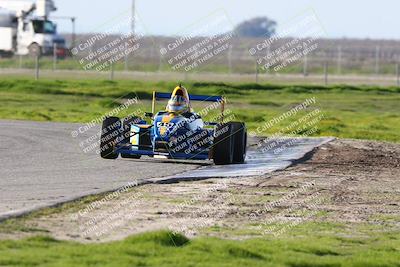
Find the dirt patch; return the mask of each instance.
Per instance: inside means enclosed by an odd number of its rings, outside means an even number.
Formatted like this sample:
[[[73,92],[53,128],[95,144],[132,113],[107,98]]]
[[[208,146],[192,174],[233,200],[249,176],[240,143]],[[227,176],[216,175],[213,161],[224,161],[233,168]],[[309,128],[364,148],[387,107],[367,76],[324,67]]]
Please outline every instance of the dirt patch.
[[[25,226],[42,230],[57,238],[85,242],[99,242],[120,239],[136,233],[167,228],[184,233],[189,236],[215,236],[241,239],[269,234],[278,235],[303,223],[310,222],[339,223],[351,226],[358,224],[381,225],[390,230],[400,230],[400,145],[378,142],[347,140],[337,140],[319,148],[308,161],[266,176],[235,179],[213,179],[172,184],[147,185],[138,187],[110,201],[102,201],[70,210],[26,220]],[[15,234],[0,234],[0,238],[21,237],[17,230]]]

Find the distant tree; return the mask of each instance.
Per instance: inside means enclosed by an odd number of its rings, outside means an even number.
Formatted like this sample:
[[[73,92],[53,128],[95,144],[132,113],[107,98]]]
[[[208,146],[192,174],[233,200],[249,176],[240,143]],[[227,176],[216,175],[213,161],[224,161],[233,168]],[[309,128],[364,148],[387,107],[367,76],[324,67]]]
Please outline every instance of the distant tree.
[[[274,21],[266,17],[257,17],[243,22],[236,26],[235,30],[238,36],[243,37],[270,37],[275,34],[275,31],[277,23]]]

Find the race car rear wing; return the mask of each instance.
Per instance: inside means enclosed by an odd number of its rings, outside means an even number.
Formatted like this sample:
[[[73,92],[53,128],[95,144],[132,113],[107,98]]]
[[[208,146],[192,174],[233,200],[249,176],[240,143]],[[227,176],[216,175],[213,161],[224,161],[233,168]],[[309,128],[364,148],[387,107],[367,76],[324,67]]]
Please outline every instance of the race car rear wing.
[[[221,118],[223,119],[225,103],[225,100],[223,96],[217,96],[197,95],[189,95],[190,102],[191,101],[197,101],[216,102],[220,102],[221,104]],[[161,99],[170,99],[172,94],[170,93],[164,93],[153,91],[152,108],[152,114],[155,114],[155,106],[156,100]]]
[[[215,96],[197,95],[189,95],[189,99],[192,101],[202,101],[217,102],[221,102],[223,101],[223,97],[221,96]],[[158,99],[170,99],[172,94],[171,93],[167,93],[153,92],[153,100],[155,97],[156,101]]]

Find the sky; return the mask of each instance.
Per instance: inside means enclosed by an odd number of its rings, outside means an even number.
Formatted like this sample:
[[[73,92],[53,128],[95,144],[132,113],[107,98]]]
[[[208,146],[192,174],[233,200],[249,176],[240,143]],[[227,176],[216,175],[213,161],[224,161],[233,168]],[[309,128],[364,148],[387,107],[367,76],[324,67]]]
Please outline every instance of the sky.
[[[281,0],[277,1],[263,0],[249,0],[245,1],[237,0],[203,0],[199,1],[183,0],[136,0],[136,11],[140,19],[140,23],[145,29],[144,33],[152,35],[176,35],[183,29],[207,16],[216,10],[224,10],[232,24],[235,25],[245,20],[258,16],[266,16],[278,22],[277,32],[283,31],[283,26],[294,17],[311,8],[318,17],[325,31],[326,38],[344,38],[400,39],[400,18],[399,14],[400,6],[400,1],[392,0],[334,0],[329,1],[323,0]],[[99,31],[104,31],[104,23],[124,12],[130,12],[131,6],[131,0],[55,0],[58,10],[54,16],[77,16],[77,29],[79,33]],[[60,32],[69,32],[71,28],[70,21],[57,21]]]

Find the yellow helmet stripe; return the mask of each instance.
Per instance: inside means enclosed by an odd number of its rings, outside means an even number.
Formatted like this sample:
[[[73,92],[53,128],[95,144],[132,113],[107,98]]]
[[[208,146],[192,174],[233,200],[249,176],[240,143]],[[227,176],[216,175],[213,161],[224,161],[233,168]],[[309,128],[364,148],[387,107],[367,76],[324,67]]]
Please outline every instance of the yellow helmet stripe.
[[[162,122],[164,123],[168,123],[175,117],[173,113],[169,113],[171,114],[165,115],[162,117]]]

